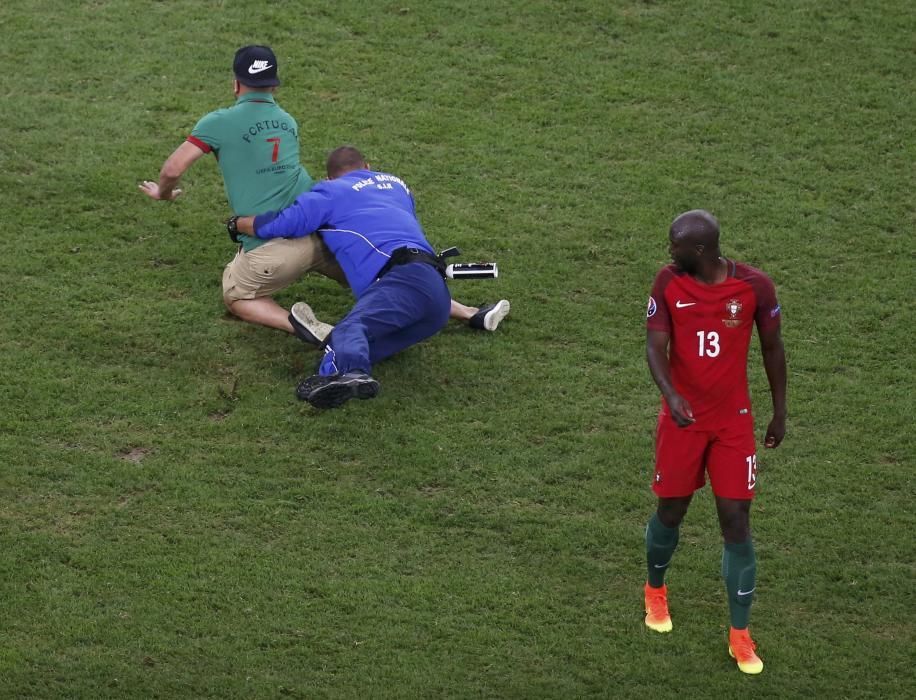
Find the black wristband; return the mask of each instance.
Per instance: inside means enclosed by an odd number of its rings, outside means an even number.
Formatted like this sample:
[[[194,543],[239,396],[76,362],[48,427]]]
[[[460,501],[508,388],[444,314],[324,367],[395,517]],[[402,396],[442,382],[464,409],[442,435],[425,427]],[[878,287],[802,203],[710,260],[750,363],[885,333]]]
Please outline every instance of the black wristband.
[[[236,215],[230,218],[225,222],[227,231],[229,236],[234,243],[239,244],[239,232],[237,226],[239,216]]]

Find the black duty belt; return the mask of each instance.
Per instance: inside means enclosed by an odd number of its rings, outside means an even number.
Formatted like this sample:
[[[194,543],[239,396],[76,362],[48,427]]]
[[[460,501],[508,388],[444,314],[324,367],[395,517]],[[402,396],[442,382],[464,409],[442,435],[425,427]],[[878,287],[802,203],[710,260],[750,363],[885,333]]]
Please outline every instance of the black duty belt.
[[[402,247],[393,251],[389,259],[379,272],[376,279],[380,279],[394,267],[415,262],[422,262],[433,266],[444,278],[446,266],[441,257],[424,250],[412,247]]]

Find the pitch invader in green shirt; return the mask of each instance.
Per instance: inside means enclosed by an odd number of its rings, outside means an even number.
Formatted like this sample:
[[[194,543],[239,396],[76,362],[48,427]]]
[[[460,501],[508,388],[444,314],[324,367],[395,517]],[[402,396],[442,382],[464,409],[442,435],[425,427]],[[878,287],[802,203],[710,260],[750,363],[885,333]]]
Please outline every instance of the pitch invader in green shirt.
[[[300,162],[298,126],[295,120],[275,103],[273,94],[279,83],[276,57],[270,48],[263,46],[246,46],[236,52],[233,65],[235,105],[209,113],[199,121],[188,138],[171,154],[162,167],[158,182],[145,181],[140,188],[153,199],[173,200],[182,193],[177,183],[191,165],[206,154],[213,153],[220,167],[230,207],[238,215],[254,215],[289,205],[314,182]],[[223,275],[223,299],[230,312],[246,321],[294,333],[287,311],[273,299],[273,295],[297,281],[307,272],[315,271],[345,284],[345,277],[331,254],[317,235],[308,242],[292,239],[263,242],[244,236],[233,259],[226,265]],[[317,322],[306,305],[315,327],[309,329],[317,336],[325,335],[332,327]]]
[[[153,199],[174,200],[182,192],[177,186],[182,175],[201,157],[212,151],[218,161],[230,207],[236,215],[245,216],[283,209],[312,186],[313,180],[300,162],[298,126],[294,118],[276,104],[273,94],[279,84],[276,55],[267,46],[246,46],[236,52],[233,65],[235,105],[209,113],[199,121],[186,141],[175,150],[162,167],[158,182],[144,181],[139,188]],[[295,304],[291,313],[279,305],[272,296],[295,282],[307,272],[318,272],[345,285],[343,272],[319,236],[263,241],[241,235],[239,250],[223,272],[223,299],[230,312],[246,321],[294,333],[305,339],[322,341],[333,327],[317,320],[310,307],[302,302]],[[451,316],[476,328],[494,330],[509,311],[509,301],[502,301],[478,308],[452,302]]]
[[[270,91],[246,91],[238,96],[234,107],[217,110],[203,117],[193,129],[188,141],[205,153],[212,151],[215,155],[222,175],[230,209],[241,216],[281,209],[291,204],[299,194],[309,190],[315,182],[300,161],[297,123],[289,114],[277,105]],[[249,251],[266,242],[249,236],[239,236],[245,251]]]

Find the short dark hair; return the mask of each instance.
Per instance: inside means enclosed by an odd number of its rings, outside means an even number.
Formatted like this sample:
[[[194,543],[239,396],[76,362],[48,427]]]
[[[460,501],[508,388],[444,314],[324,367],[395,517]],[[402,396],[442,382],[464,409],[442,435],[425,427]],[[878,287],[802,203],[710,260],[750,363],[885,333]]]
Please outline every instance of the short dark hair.
[[[331,180],[353,170],[362,169],[366,168],[367,164],[364,156],[358,149],[350,145],[343,145],[333,150],[328,156],[326,164],[327,175]]]

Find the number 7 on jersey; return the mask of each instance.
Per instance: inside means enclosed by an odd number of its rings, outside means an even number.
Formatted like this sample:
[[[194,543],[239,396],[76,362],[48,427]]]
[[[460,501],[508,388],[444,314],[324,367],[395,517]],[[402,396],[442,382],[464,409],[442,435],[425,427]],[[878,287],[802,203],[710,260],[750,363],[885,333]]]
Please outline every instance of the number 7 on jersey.
[[[266,141],[273,144],[272,158],[272,162],[276,163],[278,159],[278,155],[280,143],[281,138],[277,137],[273,137],[271,138],[267,138]]]

